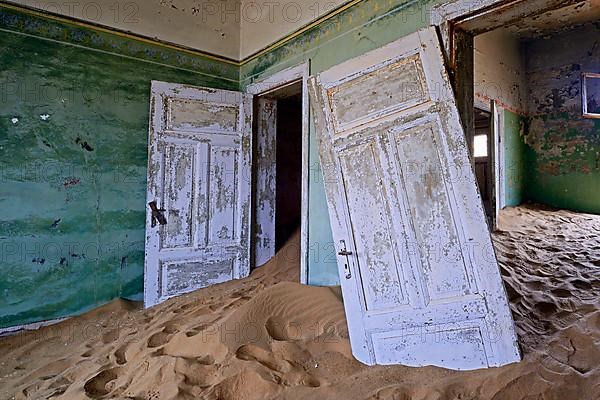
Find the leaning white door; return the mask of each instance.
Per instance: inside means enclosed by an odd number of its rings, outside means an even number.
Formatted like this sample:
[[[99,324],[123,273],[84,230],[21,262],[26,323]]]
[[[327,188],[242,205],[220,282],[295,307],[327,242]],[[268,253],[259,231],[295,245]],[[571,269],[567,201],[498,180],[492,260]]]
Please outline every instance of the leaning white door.
[[[252,97],[242,93],[158,82],[152,82],[150,113],[148,178],[144,301],[147,308],[173,296],[218,283],[248,276],[250,267],[250,204]]]
[[[356,358],[366,364],[401,364],[413,366],[434,365],[455,369],[471,369],[508,364],[520,359],[514,327],[470,162],[466,142],[434,28],[429,28],[332,68],[311,79],[310,87],[332,229],[338,252],[338,263],[353,352]]]

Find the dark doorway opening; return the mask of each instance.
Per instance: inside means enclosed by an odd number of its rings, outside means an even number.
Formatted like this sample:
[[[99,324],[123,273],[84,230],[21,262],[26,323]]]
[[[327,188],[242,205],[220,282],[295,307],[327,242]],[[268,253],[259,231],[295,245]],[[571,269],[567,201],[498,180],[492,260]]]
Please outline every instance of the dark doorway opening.
[[[303,112],[304,102],[302,81],[293,81],[256,96],[254,103],[254,114],[253,209],[253,252],[254,264],[257,268],[269,261],[289,240],[301,226],[303,211],[302,199],[303,177],[303,120],[305,116]],[[292,246],[299,251],[297,255],[288,254],[285,258],[300,260],[300,246]]]
[[[475,108],[474,112],[475,116],[475,127],[471,140],[470,146],[472,150],[472,157],[474,169],[487,219],[491,226],[495,210],[494,206],[493,195],[494,181],[492,155],[493,150],[492,145],[493,141],[493,137],[491,133],[491,116],[490,112]]]
[[[276,252],[280,249],[300,226],[301,216],[302,162],[302,99],[301,92],[294,93],[289,96],[277,99],[276,168],[276,208],[275,223]]]

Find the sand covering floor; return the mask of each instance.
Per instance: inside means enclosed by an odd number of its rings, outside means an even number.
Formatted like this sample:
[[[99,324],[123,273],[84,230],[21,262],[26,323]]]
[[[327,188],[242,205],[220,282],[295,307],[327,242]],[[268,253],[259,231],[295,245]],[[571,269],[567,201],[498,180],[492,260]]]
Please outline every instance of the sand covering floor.
[[[57,399],[191,399],[254,400],[274,399],[457,400],[482,399],[575,400],[600,400],[600,217],[569,212],[520,207],[506,210],[501,217],[502,230],[494,238],[524,355],[524,362],[499,368],[467,372],[457,372],[434,367],[365,367],[351,358],[344,312],[339,292],[334,289],[298,285],[297,235],[267,266],[256,271],[247,279],[220,285],[177,298],[143,312],[137,304],[118,301],[58,325],[0,340],[0,398]]]

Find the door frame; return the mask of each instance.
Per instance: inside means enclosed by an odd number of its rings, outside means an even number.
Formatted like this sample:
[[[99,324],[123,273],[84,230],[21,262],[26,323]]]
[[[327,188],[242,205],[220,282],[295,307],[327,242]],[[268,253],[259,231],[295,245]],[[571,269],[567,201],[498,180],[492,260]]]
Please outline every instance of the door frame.
[[[468,255],[465,244],[470,242],[488,250],[492,245],[472,173],[465,139],[435,28],[429,27],[325,70],[312,78],[309,83],[322,164],[334,240],[342,245],[337,261],[344,297],[353,354],[362,363],[394,363],[402,359],[411,366],[445,363],[436,358],[435,352],[424,353],[421,359],[408,353],[398,359],[388,355],[412,345],[410,329],[425,326],[421,333],[443,332],[448,314],[454,314],[452,322],[465,321],[479,325],[482,344],[487,350],[486,362],[489,367],[519,360],[512,319],[498,267],[495,260]],[[350,87],[374,78],[387,79],[400,62],[415,71],[415,76],[398,76],[394,82],[411,81],[423,82],[423,95],[417,90],[411,91],[412,97],[392,100],[359,109],[363,87]],[[448,264],[430,251],[448,237],[454,237],[447,242],[462,256],[454,258],[465,266],[462,280],[473,282],[448,291],[444,289],[451,280],[443,271]],[[414,190],[410,196],[405,189],[407,179],[425,180],[434,169],[440,178],[432,180],[446,198],[443,208],[450,210],[444,215],[438,210],[439,198]],[[383,268],[375,268],[366,251],[376,251],[378,259],[387,258],[383,265],[394,265],[399,279],[379,273]],[[430,197],[435,207],[416,216],[410,205]],[[463,362],[458,354],[452,368],[476,368],[475,358]],[[421,266],[432,261],[440,266],[438,275],[428,275]],[[369,292],[379,292],[381,304],[367,304]],[[359,245],[359,237],[375,237],[370,249]],[[454,308],[468,314],[477,308],[481,314],[460,316],[442,307]],[[461,306],[463,296],[470,301],[482,301],[482,307]],[[412,158],[413,152],[427,142],[429,150]],[[414,251],[414,244],[427,247],[427,253]],[[373,91],[373,95],[388,97],[390,92]],[[401,287],[402,296],[393,294],[394,287]],[[412,136],[408,145],[396,142]],[[372,160],[368,167],[362,170],[363,160]],[[378,211],[372,204],[387,203]],[[425,283],[427,276],[440,284]],[[395,307],[403,311],[402,318],[398,318]],[[364,179],[376,183],[367,185],[360,183]],[[399,240],[387,240],[388,232]],[[465,324],[449,330],[467,329]],[[488,340],[488,332],[494,333],[494,340]],[[429,221],[443,221],[447,222],[431,225]],[[345,107],[349,104],[355,107],[351,112]],[[388,213],[388,218],[378,218],[382,213]],[[376,243],[381,236],[386,245]],[[423,310],[430,305],[431,315]],[[511,331],[504,329],[510,320]],[[348,93],[355,96],[342,101]],[[421,167],[421,162],[427,163],[431,167]],[[385,182],[401,182],[389,186]],[[419,238],[419,231],[427,232]],[[406,345],[395,346],[405,341]]]
[[[309,111],[308,80],[310,73],[310,65],[308,61],[302,63],[288,68],[256,81],[246,87],[246,92],[258,98],[268,94],[291,84],[302,82],[302,156],[301,203],[300,251],[300,283],[304,284],[308,284],[309,230],[308,232],[309,214],[309,194],[310,172],[309,145]]]
[[[504,110],[495,100],[491,100],[490,104],[491,120],[491,137],[493,145],[493,149],[491,154],[493,158],[493,171],[494,179],[493,194],[495,205],[495,211],[493,231],[498,230],[499,213],[506,205],[505,169],[504,132],[505,127],[504,116]]]
[[[455,92],[458,107],[466,136],[472,138],[474,131],[474,107],[481,108],[491,113],[492,121],[491,135],[493,148],[491,154],[493,161],[492,173],[494,177],[493,193],[495,209],[492,231],[497,230],[499,211],[506,206],[505,192],[504,133],[504,114],[501,104],[493,100],[488,105],[477,102],[474,97],[474,36],[502,27],[516,19],[536,15],[572,4],[576,0],[455,0],[433,7],[431,11],[431,24],[437,26],[443,45],[443,49]]]
[[[487,150],[489,166],[488,171],[488,176],[486,180],[486,187],[488,191],[490,205],[493,213],[487,221],[492,223],[489,227],[491,232],[495,231],[497,215],[499,210],[496,207],[496,184],[497,176],[496,172],[497,160],[498,160],[496,151],[497,147],[495,140],[494,124],[492,110],[492,104],[493,100],[489,103],[478,102],[476,99],[474,106],[474,110],[479,110],[489,114],[489,129],[487,135]],[[474,155],[474,146],[473,141],[477,133],[474,128],[471,135],[473,136],[467,137],[469,148],[471,161],[475,170],[476,167],[477,159]],[[483,202],[484,196],[481,192],[481,187],[479,187],[481,197]],[[484,208],[487,218],[487,210],[484,203]]]

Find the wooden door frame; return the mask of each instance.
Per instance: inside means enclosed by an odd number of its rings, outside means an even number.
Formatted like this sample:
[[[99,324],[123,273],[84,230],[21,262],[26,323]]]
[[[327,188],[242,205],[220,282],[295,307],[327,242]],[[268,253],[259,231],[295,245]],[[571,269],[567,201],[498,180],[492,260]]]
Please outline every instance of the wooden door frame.
[[[310,72],[310,66],[308,61],[299,64],[275,73],[251,84],[246,87],[246,92],[257,97],[264,96],[284,87],[298,82],[302,82],[302,145],[301,214],[300,241],[300,283],[307,284],[308,280],[309,235],[308,231],[309,215],[309,190],[310,170],[309,147],[309,109],[308,86],[308,79]]]
[[[474,96],[474,36],[499,28],[522,18],[532,16],[580,2],[582,0],[453,0],[432,8],[431,13],[431,24],[437,26],[443,45],[444,53],[454,89],[458,107],[466,136],[472,138],[474,131],[474,110],[476,106],[481,108],[482,104],[476,104]],[[487,105],[486,110],[491,112],[493,129],[490,136],[493,140],[493,164],[494,186],[493,184],[495,215],[492,230],[496,230],[498,213],[505,206],[504,163],[503,138],[504,120],[500,107],[496,103]]]
[[[342,246],[337,261],[343,292],[353,356],[365,364],[403,362],[412,366],[445,363],[433,352],[399,354],[414,344],[409,338],[403,346],[397,344],[412,336],[405,328],[428,333],[445,331],[446,315],[455,315],[454,323],[469,321],[455,329],[466,329],[467,324],[478,325],[482,347],[488,349],[481,365],[494,366],[517,360],[516,337],[512,331],[512,319],[495,259],[463,256],[455,259],[465,267],[460,279],[474,283],[462,285],[451,293],[441,287],[452,280],[444,271],[448,264],[430,251],[435,246],[445,246],[445,240],[459,252],[466,255],[463,243],[471,242],[480,248],[491,249],[491,241],[470,168],[466,143],[435,29],[428,27],[319,73],[309,81],[320,155],[334,240]],[[390,82],[401,86],[410,80],[420,84],[423,90],[410,90],[411,96],[387,96],[400,91],[397,87],[365,94],[371,106],[360,103],[364,87]],[[410,182],[428,180],[431,173],[440,174],[431,189],[447,198],[420,193]],[[461,356],[450,354],[453,363],[442,366],[458,369],[476,367],[481,357],[465,361]],[[463,314],[478,307],[462,307],[463,295],[466,301],[485,302],[476,318],[447,311],[454,307]],[[412,205],[430,200],[429,210],[451,210],[416,213]],[[367,254],[373,250],[390,272],[381,272],[382,268],[373,268],[373,258]],[[439,271],[429,282],[423,264]],[[368,302],[374,292],[382,299],[380,303]],[[503,334],[488,342],[490,329],[499,333]],[[359,237],[375,238],[367,247]],[[483,354],[479,351],[465,350],[472,354]],[[418,153],[426,142],[426,151]]]

